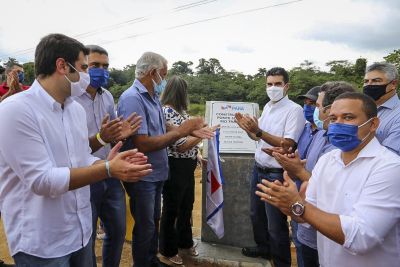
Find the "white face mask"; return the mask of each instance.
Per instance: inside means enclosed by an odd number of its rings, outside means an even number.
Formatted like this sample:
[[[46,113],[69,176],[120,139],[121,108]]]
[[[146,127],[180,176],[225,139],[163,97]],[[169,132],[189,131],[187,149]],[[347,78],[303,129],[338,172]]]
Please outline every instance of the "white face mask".
[[[73,69],[79,73],[79,80],[76,82],[71,82],[69,78],[65,75],[63,76],[70,82],[71,86],[71,96],[73,97],[77,97],[82,95],[86,90],[90,83],[90,76],[88,73],[82,72],[78,72],[72,65],[68,63]]]
[[[272,86],[270,87],[266,87],[266,91],[268,96],[270,99],[270,100],[275,102],[281,100],[284,96],[284,87]]]

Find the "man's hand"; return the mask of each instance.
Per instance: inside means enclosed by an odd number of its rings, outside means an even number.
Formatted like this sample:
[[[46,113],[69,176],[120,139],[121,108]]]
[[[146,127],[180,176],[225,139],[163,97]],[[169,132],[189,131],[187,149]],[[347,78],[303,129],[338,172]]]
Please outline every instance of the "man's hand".
[[[262,182],[256,186],[263,192],[255,191],[256,195],[260,197],[262,201],[264,201],[280,209],[284,214],[292,216],[291,211],[291,205],[297,201],[302,201],[298,191],[296,185],[285,172],[283,176],[284,178],[284,182],[283,184],[278,181],[270,182],[264,179],[263,178]]]
[[[122,120],[121,130],[120,131],[120,135],[115,141],[123,140],[135,134],[139,129],[141,125],[142,120],[141,116],[138,116],[134,111],[126,120]]]
[[[258,120],[254,117],[252,117],[247,114],[243,115],[239,113],[236,113],[235,115],[235,119],[238,125],[244,130],[249,133],[255,134],[260,131],[260,128],[258,126]]]
[[[12,70],[7,76],[7,84],[9,88],[10,95],[17,93],[22,91],[22,90],[19,83],[18,74],[17,70]]]
[[[122,142],[119,142],[111,151],[108,157],[110,161],[110,170],[111,176],[119,179],[126,182],[137,182],[143,177],[151,173],[152,171],[151,164],[147,164],[147,158],[144,154],[137,151],[137,149],[134,149],[119,153],[118,152],[122,145]]]
[[[278,153],[282,155],[292,153],[293,149],[288,143],[282,140],[280,143],[281,143],[281,145],[280,147],[276,147],[262,148],[262,151],[267,154],[271,156],[274,156],[272,155],[275,151],[275,153]]]
[[[206,126],[198,130],[193,131],[191,134],[192,136],[203,139],[210,139],[214,137],[216,129],[220,127],[220,125],[216,125],[211,127]]]
[[[175,130],[179,132],[181,136],[181,137],[185,137],[191,134],[193,131],[198,130],[202,128],[204,124],[204,119],[200,117],[196,117],[191,119],[186,120],[178,127]]]
[[[284,169],[291,174],[295,176],[296,176],[304,169],[304,165],[302,161],[301,161],[297,150],[296,149],[295,153],[289,154],[282,154],[275,152],[272,153],[272,155],[278,162],[282,167]]]
[[[100,131],[100,136],[103,141],[107,143],[110,143],[116,140],[120,140],[120,134],[122,127],[122,125],[121,118],[117,118],[111,121],[109,119],[110,117],[108,113],[103,119]]]

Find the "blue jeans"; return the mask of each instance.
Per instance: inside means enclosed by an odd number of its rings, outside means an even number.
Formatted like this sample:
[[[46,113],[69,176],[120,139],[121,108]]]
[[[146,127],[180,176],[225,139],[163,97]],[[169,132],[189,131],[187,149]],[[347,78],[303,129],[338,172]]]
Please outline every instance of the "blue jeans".
[[[296,250],[297,266],[300,267],[304,267],[302,253],[302,244],[297,238],[297,234],[298,224],[296,221],[292,220],[291,221],[292,236],[292,240],[295,246]]]
[[[266,212],[265,208],[265,204],[255,193],[258,189],[256,184],[261,183],[261,175],[258,170],[254,165],[253,172],[250,184],[250,216],[252,224],[253,233],[253,237],[255,242],[259,248],[264,249],[268,251],[270,250],[268,227],[268,221]]]
[[[270,240],[270,248],[273,262],[275,267],[291,267],[291,256],[290,247],[289,230],[287,220],[287,216],[284,214],[277,208],[273,206],[268,203],[265,203],[265,208],[268,219],[268,229]],[[267,180],[271,182],[278,180],[283,183],[283,174],[281,173],[264,172],[259,174],[262,178]]]
[[[99,217],[104,227],[105,237],[103,241],[102,258],[103,266],[110,267],[119,267],[123,246],[125,240],[126,226],[126,215],[125,192],[121,183],[118,179],[110,178],[91,185],[91,202],[92,208],[93,230],[92,238],[93,250],[93,266],[96,266],[95,246],[97,223]]]
[[[164,182],[162,181],[154,182],[140,181],[135,183],[124,183],[127,192],[130,198],[130,207],[135,223],[132,235],[132,254],[134,261],[134,267],[148,267],[158,262],[157,254],[158,250],[158,233],[161,208],[161,195]]]
[[[44,267],[85,267],[93,265],[92,260],[93,260],[92,253],[92,241],[89,239],[89,243],[84,247],[68,255],[56,258],[42,258],[34,256],[21,252],[18,253],[13,256],[15,263],[17,267],[39,267],[37,266]]]

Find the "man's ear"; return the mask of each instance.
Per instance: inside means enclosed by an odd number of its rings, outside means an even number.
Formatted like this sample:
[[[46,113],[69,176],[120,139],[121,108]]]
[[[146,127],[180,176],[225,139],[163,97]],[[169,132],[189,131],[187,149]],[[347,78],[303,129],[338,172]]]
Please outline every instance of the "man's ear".
[[[287,95],[290,87],[290,83],[286,83],[285,87],[286,87],[285,91],[285,95]]]
[[[375,132],[378,128],[380,123],[380,121],[378,117],[374,117],[371,121],[371,127],[370,129]]]
[[[62,75],[64,75],[68,73],[68,69],[67,65],[68,65],[64,59],[60,58],[59,57],[56,61],[55,66],[56,64],[56,72]]]

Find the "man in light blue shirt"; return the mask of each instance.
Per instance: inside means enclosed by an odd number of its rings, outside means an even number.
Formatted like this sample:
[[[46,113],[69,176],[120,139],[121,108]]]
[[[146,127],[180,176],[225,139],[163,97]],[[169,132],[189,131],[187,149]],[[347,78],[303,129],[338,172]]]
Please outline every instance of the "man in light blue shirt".
[[[108,53],[104,48],[94,45],[89,45],[85,47],[89,50],[88,61],[88,71],[90,78],[90,83],[85,92],[80,96],[74,99],[80,103],[85,110],[89,137],[89,142],[93,155],[101,159],[106,159],[111,149],[111,143],[115,143],[128,137],[134,133],[137,129],[135,122],[140,124],[140,117],[136,116],[130,116],[127,121],[116,117],[114,106],[114,99],[110,92],[102,87],[107,86],[109,76],[108,69],[109,64]],[[95,244],[97,224],[98,218],[100,218],[105,232],[105,237],[103,243],[102,258],[103,266],[116,267],[120,266],[120,260],[125,239],[126,227],[126,215],[125,192],[119,180],[115,178],[109,178],[90,185],[92,210],[93,232],[92,236],[93,258],[93,266],[96,266]]]
[[[123,184],[130,198],[130,209],[135,221],[132,240],[132,251],[135,267],[163,266],[157,257],[158,245],[158,233],[161,203],[161,194],[164,182],[168,177],[168,167],[167,146],[203,127],[204,121],[198,118],[185,121],[181,126],[172,128],[167,131],[161,104],[159,100],[159,95],[162,91],[166,83],[165,78],[167,74],[167,62],[165,58],[158,54],[151,52],[146,52],[141,56],[136,65],[136,78],[132,86],[121,95],[118,105],[118,114],[126,118],[134,112],[143,118],[139,131],[125,142],[124,148],[137,148],[146,154],[153,168],[153,172],[145,177],[140,182],[129,184]]]
[[[376,134],[376,136],[380,143],[400,156],[400,101],[397,92],[399,74],[395,65],[385,62],[381,62],[379,63],[375,63],[367,67],[364,79],[364,85],[363,92],[373,98],[378,108],[378,116],[380,120],[380,124]]]

